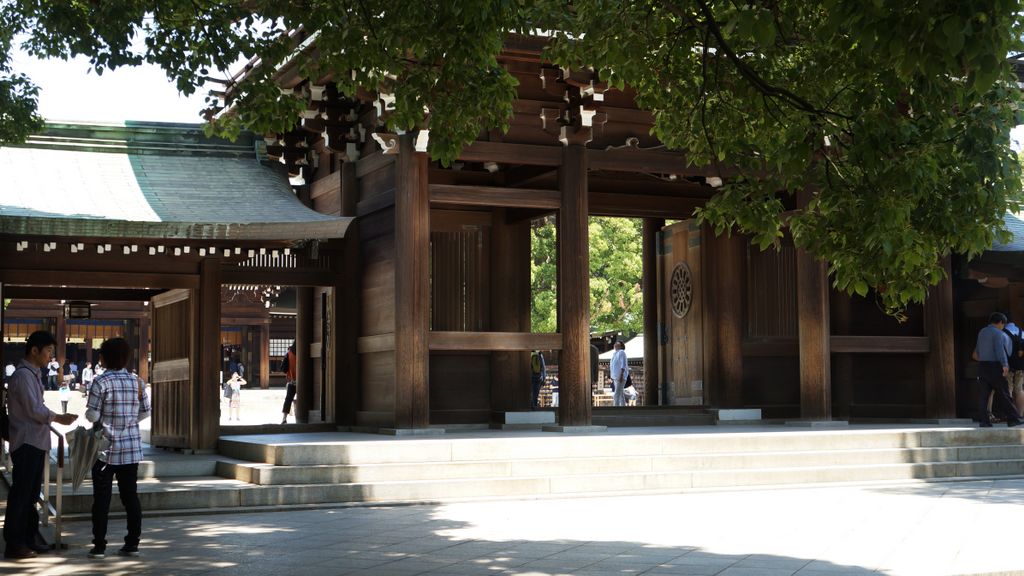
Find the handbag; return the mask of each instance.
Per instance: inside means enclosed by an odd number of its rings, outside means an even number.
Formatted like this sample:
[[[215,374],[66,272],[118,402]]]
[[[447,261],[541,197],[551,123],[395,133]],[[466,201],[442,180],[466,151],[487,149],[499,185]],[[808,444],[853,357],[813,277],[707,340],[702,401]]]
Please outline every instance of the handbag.
[[[225,383],[223,386],[223,394],[224,398],[230,398],[231,396],[231,387],[230,383]]]

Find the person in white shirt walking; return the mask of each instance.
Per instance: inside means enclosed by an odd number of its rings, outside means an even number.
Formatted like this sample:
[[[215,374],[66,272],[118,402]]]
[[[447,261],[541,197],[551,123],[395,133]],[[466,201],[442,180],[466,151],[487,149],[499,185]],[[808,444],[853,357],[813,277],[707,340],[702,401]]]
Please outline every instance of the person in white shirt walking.
[[[610,370],[614,388],[613,393],[613,402],[614,406],[626,406],[625,391],[626,381],[629,373],[629,369],[627,357],[624,351],[624,344],[620,341],[616,341],[614,345],[615,352],[612,357],[610,365]]]

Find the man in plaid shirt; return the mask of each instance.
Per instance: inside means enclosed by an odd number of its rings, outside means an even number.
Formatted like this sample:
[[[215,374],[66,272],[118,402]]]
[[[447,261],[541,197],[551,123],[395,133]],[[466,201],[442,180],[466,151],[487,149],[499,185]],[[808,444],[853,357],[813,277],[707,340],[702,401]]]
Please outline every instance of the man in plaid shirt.
[[[94,500],[92,508],[93,546],[89,553],[89,558],[101,558],[105,557],[107,523],[112,490],[112,480],[116,476],[121,500],[127,515],[128,532],[123,546],[117,553],[123,556],[137,556],[141,533],[141,508],[137,492],[138,464],[143,456],[138,422],[148,417],[151,410],[149,399],[139,378],[128,371],[127,366],[132,354],[131,346],[122,338],[113,338],[102,343],[99,355],[107,369],[102,375],[95,378],[89,392],[86,414],[87,420],[102,424],[104,436],[110,440],[109,449],[101,452],[92,469]]]

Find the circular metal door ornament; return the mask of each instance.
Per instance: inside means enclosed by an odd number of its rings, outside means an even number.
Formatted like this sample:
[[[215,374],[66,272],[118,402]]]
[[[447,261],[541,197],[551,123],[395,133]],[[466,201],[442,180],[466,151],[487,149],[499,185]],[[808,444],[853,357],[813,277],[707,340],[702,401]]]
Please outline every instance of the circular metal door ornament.
[[[672,310],[675,316],[679,318],[685,317],[689,311],[692,303],[693,295],[692,273],[686,262],[679,262],[674,268],[671,276],[670,295]]]

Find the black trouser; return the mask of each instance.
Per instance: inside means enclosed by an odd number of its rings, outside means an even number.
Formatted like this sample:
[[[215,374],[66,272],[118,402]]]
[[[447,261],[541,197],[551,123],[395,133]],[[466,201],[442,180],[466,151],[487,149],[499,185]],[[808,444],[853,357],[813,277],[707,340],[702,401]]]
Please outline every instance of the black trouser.
[[[7,550],[14,552],[35,543],[39,524],[39,518],[35,507],[35,503],[40,491],[44,466],[47,452],[27,444],[23,444],[11,453],[13,468],[13,482],[9,492],[3,532]]]
[[[296,385],[294,381],[289,381],[286,386],[286,394],[282,409],[282,413],[286,415],[290,413],[296,393]]]
[[[116,475],[120,498],[127,515],[127,534],[124,540],[126,547],[138,547],[141,535],[141,507],[137,492],[138,463],[119,465],[110,465],[98,460],[91,469],[94,489],[94,499],[92,509],[93,545],[101,549],[105,549],[109,509],[112,493],[112,480]]]
[[[1014,426],[1021,423],[1021,417],[1009,394],[1006,377],[1003,376],[1002,365],[998,362],[980,362],[978,376],[981,386],[979,386],[979,413],[980,421],[983,426],[991,425],[987,405],[989,391],[993,391],[993,410],[1007,415],[1007,425]]]

